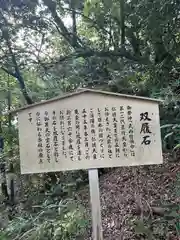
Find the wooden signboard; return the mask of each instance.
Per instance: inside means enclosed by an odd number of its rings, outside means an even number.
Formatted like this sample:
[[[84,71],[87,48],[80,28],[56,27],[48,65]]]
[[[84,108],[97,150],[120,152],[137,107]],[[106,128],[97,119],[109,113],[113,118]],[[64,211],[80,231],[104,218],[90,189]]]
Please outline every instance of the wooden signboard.
[[[97,90],[83,89],[83,90],[60,97],[22,108],[18,110],[20,157],[22,174],[34,173],[51,172],[82,169],[92,169],[112,167],[159,164],[163,162],[162,158],[158,100],[99,91]],[[89,171],[91,197],[93,206],[94,230],[94,239],[102,239],[101,231],[97,230],[100,223],[100,211],[98,185],[97,171]]]
[[[138,165],[157,164],[162,163],[161,141],[160,132],[158,101],[154,100],[123,95],[121,95],[86,89],[69,95],[52,100],[29,106],[18,111],[21,170],[22,174],[32,173],[51,172],[80,169],[128,166]]]

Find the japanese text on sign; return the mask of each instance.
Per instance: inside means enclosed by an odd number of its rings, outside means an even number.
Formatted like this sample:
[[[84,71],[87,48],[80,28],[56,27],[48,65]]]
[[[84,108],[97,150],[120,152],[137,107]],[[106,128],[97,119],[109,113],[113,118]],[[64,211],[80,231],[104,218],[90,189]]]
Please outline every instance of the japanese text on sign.
[[[145,113],[141,113],[140,116],[140,121],[142,121],[142,123],[140,133],[141,134],[143,135],[143,139],[141,144],[150,145],[151,141],[151,134],[149,122],[151,121],[151,117],[150,119],[148,115],[150,113],[146,112],[143,112]]]
[[[44,104],[42,108],[37,107],[26,110],[19,115],[20,129],[21,161],[25,163],[22,167],[24,172],[39,172],[50,171],[81,169],[105,167],[126,166],[155,162],[158,157],[151,157],[154,155],[159,156],[158,159],[161,159],[158,150],[161,146],[159,128],[158,109],[157,104],[153,102],[144,103],[137,101],[131,101],[124,99],[115,101],[111,98],[105,99],[98,96],[95,104],[90,101],[80,101],[78,97],[73,100],[71,98],[67,104],[66,101],[62,104],[55,102],[49,105]],[[98,102],[99,98],[103,101]]]

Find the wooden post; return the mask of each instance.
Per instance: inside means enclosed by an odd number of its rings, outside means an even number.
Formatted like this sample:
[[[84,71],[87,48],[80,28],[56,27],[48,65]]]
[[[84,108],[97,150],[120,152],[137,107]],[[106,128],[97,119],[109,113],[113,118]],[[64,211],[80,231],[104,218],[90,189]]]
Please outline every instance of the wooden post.
[[[88,172],[89,178],[90,196],[91,202],[92,220],[92,224],[93,240],[103,240],[102,227],[101,220],[101,216],[100,199],[99,186],[98,173],[98,169],[89,169]]]

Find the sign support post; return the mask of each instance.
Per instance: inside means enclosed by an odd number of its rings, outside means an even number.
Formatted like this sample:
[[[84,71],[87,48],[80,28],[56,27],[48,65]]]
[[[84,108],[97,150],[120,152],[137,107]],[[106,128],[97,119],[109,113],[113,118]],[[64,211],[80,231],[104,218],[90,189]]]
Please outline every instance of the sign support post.
[[[101,217],[100,197],[99,186],[98,173],[98,169],[90,169],[88,170],[89,180],[90,194],[91,204],[92,222],[92,228],[93,236],[93,240],[103,240],[102,228]]]

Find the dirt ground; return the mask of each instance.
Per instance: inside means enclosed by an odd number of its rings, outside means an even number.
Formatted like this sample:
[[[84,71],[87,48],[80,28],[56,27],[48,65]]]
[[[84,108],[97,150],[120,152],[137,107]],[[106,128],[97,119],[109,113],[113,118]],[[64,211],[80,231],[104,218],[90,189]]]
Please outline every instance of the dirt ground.
[[[164,164],[154,166],[118,168],[111,170],[100,178],[101,209],[102,213],[103,236],[105,240],[132,240],[136,239],[159,240],[180,240],[180,160],[173,160],[169,154],[165,154],[164,157]],[[89,189],[87,185],[76,197],[88,210],[89,217],[91,217],[89,197]],[[89,227],[89,231],[85,239],[91,239],[91,227]]]

